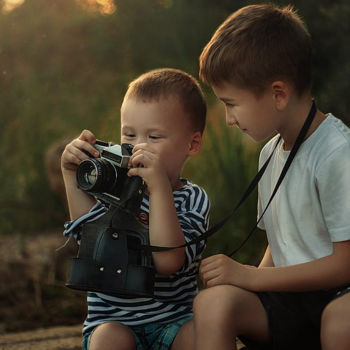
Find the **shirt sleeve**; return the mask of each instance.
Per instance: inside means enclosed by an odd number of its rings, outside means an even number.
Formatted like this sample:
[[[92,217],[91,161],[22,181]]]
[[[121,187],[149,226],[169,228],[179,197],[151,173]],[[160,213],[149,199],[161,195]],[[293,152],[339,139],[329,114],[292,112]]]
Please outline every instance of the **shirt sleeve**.
[[[210,203],[207,195],[204,190],[196,186],[194,186],[185,190],[182,196],[182,200],[181,204],[177,209],[177,214],[179,222],[185,237],[187,243],[203,234],[208,229],[209,223],[209,217]],[[201,255],[206,245],[206,240],[190,245],[185,248],[185,264],[179,272],[184,272],[193,264],[199,263]],[[177,203],[179,198],[175,199],[175,206]]]
[[[82,225],[88,222],[91,222],[96,220],[102,216],[107,211],[107,207],[105,205],[98,201],[90,210],[88,213],[72,221],[67,221],[64,225],[65,230],[64,230],[63,234],[65,237],[69,237],[73,236],[79,243],[81,236]]]
[[[325,222],[332,242],[338,242],[348,240],[350,240],[350,183],[349,179],[350,169],[350,159],[349,154],[350,150],[348,144],[344,144],[327,157],[320,165],[316,172],[316,184],[319,194],[320,201]]]

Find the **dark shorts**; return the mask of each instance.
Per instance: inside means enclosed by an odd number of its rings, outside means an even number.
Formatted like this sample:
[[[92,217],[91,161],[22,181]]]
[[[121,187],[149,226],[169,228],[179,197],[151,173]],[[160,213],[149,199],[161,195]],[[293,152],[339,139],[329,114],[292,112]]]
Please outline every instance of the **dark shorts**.
[[[271,343],[267,345],[262,345],[244,338],[240,337],[241,341],[247,346],[248,350],[297,350],[316,350],[321,349],[320,340],[320,334],[321,316],[324,309],[330,301],[340,296],[350,292],[350,289],[345,288],[340,290],[319,291],[311,292],[261,292],[257,294],[267,313],[271,335]]]

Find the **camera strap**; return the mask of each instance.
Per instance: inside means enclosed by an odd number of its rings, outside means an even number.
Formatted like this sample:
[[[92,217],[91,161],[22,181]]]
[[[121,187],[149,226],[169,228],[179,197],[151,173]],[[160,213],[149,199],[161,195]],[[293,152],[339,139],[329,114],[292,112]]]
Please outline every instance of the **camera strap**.
[[[234,214],[252,192],[258,184],[264,173],[275,151],[281,140],[281,136],[279,136],[270,155],[264,164],[248,186],[242,197],[230,213],[219,222],[202,234],[194,239],[182,245],[171,247],[166,247],[147,245],[141,245],[139,248],[148,252],[160,252],[184,247],[199,243],[201,241],[206,239],[221,229]],[[296,139],[296,140],[283,168],[269,200],[263,212],[252,229],[250,231],[245,238],[229,255],[231,257],[235,254],[242,248],[252,235],[270,205],[278,190],[297,152],[300,147],[315,116],[317,111],[315,102],[313,101],[310,111]]]

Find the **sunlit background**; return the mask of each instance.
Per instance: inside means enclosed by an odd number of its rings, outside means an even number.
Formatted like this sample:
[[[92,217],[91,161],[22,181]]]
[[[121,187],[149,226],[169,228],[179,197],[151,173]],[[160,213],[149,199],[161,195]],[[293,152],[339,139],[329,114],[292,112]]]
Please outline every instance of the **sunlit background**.
[[[119,108],[129,81],[145,71],[160,67],[172,67],[182,69],[198,77],[198,56],[218,25],[231,13],[241,6],[262,1],[228,0],[0,0],[0,262],[0,332],[28,329],[43,326],[80,323],[84,317],[85,299],[81,294],[72,292],[64,287],[67,249],[55,254],[55,248],[64,243],[62,236],[63,224],[68,218],[59,166],[59,157],[65,144],[85,128],[91,129],[101,139],[119,142]],[[227,128],[224,123],[224,111],[208,87],[203,86],[207,98],[209,110],[203,150],[185,166],[185,175],[206,189],[212,204],[211,222],[215,223],[230,211],[257,170],[258,154],[262,144],[256,144],[236,130]],[[333,113],[349,124],[350,118],[349,83],[350,79],[350,2],[346,0],[331,1],[327,0],[284,0],[276,2],[282,6],[292,2],[306,22],[313,38],[314,48],[314,95],[321,110]],[[206,255],[219,252],[228,253],[242,241],[256,220],[256,192],[235,217],[228,222],[222,230],[209,240]],[[257,233],[235,257],[241,262],[255,264],[259,261],[266,243],[262,232]]]
[[[106,15],[114,13],[116,9],[116,6],[113,0],[76,0],[77,2],[81,6],[85,9],[89,11],[97,11],[101,13],[102,14],[106,14]],[[23,4],[25,0],[4,0],[3,9],[5,13],[11,11],[17,7]]]
[[[16,8],[16,7],[21,5],[25,0],[4,0],[3,9],[2,9],[5,13],[8,12],[9,12]]]

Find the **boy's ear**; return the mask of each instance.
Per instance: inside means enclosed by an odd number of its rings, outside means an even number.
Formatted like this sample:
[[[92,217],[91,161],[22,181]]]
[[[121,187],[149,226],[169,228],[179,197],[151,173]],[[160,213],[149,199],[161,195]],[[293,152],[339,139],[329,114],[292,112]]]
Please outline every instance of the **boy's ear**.
[[[195,155],[201,150],[202,146],[202,133],[201,135],[200,131],[196,131],[196,132],[192,134],[191,142],[190,142],[189,146],[189,150],[188,154],[189,156],[193,156]]]
[[[288,104],[290,97],[291,93],[291,89],[289,85],[282,81],[274,81],[271,85],[272,93],[275,105],[277,109],[277,110],[281,111],[285,109],[285,108]]]

